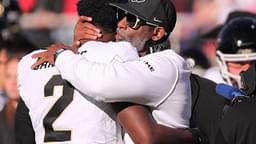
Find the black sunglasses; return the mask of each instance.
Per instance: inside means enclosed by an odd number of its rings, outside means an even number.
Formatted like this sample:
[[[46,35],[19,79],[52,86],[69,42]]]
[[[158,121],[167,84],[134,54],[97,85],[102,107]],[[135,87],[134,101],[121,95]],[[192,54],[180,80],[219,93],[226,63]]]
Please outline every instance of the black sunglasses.
[[[117,9],[116,14],[117,20],[119,21],[123,19],[125,16],[129,27],[136,30],[140,28],[143,25],[149,25],[154,27],[158,26],[158,25],[147,22],[141,19],[137,16],[133,15],[126,11],[120,10],[122,9]]]

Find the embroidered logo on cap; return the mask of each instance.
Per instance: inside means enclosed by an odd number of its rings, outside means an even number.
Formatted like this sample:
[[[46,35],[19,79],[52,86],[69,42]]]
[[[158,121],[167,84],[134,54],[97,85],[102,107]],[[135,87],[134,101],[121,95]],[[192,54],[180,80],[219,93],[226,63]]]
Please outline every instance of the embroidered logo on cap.
[[[158,20],[155,16],[153,20],[156,22],[162,23],[162,20]]]
[[[138,3],[142,3],[146,1],[147,0],[131,0],[131,2]]]

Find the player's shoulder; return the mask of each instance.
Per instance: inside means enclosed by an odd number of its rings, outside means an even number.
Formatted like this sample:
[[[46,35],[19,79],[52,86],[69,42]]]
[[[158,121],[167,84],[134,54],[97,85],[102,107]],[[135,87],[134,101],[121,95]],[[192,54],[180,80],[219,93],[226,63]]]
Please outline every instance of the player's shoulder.
[[[123,41],[119,41],[121,42],[110,42],[110,49],[112,49],[116,55],[116,58],[121,60],[121,62],[137,60],[139,60],[139,56],[137,50],[134,46],[131,45],[131,43]]]
[[[46,50],[36,50],[34,51],[33,51],[30,53],[22,57],[22,58],[19,63],[22,64],[24,64],[32,61],[36,61],[36,59],[33,59],[32,56],[33,55],[40,52],[44,51]]]
[[[90,41],[88,42],[83,44],[78,50],[78,52],[81,54],[85,54],[85,52],[88,56],[88,53],[94,52],[92,53],[98,53],[98,52],[100,53],[104,51],[107,51],[109,46],[108,44],[104,42],[94,41]]]
[[[131,45],[130,43],[126,42],[103,42],[95,41],[91,41],[86,43],[79,48],[79,52],[81,55],[81,53],[85,54],[87,58],[89,57],[93,59],[91,60],[95,60],[96,59],[91,57],[101,57],[102,60],[105,59],[105,61],[110,61],[114,59],[121,59],[119,60],[124,61],[137,60],[139,57],[136,48]],[[98,58],[97,60],[99,60]]]
[[[30,67],[31,67],[33,63],[35,63],[37,59],[33,59],[32,56],[33,55],[40,52],[45,51],[43,50],[36,50],[22,57],[20,61],[19,60],[18,69],[18,73],[20,73],[22,71],[30,69]]]
[[[90,41],[86,43],[81,46],[78,51],[89,50],[94,50],[94,51],[98,49],[102,51],[107,50],[109,51],[118,50],[121,48],[123,48],[120,50],[131,50],[136,51],[136,48],[134,47],[128,42],[123,41],[119,42],[111,42],[113,41],[107,42],[94,41]]]

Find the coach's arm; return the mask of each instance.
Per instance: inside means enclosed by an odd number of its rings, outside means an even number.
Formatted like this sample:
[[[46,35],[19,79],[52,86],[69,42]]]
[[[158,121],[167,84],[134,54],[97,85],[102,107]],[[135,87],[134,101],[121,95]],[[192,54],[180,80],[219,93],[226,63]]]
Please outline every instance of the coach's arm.
[[[113,106],[114,108],[117,112],[117,118],[121,125],[122,125],[133,141],[134,143],[139,144],[192,144],[192,134],[188,129],[176,128],[172,128],[164,126],[155,122],[149,110],[145,107],[141,105],[138,105],[130,103],[126,103],[120,102],[122,103],[114,103]]]
[[[112,63],[108,64],[92,62],[82,56],[75,54],[67,49],[66,51],[61,53],[57,58],[55,62],[55,66],[60,72],[63,78],[67,80],[78,89],[83,93],[88,95],[98,100],[102,100],[106,102],[118,102],[125,101],[137,103],[152,106],[156,106],[174,89],[179,77],[179,73],[177,65],[170,61],[168,58],[164,57],[154,63],[149,63],[154,66],[155,71],[152,72],[148,66],[145,62],[140,60],[124,62],[125,63]]]

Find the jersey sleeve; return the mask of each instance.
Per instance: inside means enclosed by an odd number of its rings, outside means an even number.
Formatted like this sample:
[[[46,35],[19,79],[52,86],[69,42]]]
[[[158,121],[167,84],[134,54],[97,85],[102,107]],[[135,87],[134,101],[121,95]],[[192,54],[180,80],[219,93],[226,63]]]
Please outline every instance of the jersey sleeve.
[[[106,102],[119,102],[121,101],[132,102],[152,106],[158,105],[171,91],[177,83],[178,75],[178,70],[175,64],[164,57],[160,57],[156,56],[154,61],[150,61],[150,59],[147,61],[139,60],[129,61],[122,63],[109,63],[109,64],[93,62],[82,56],[74,54],[70,51],[66,51],[59,55],[56,61],[56,66],[59,70],[63,78],[67,80],[83,93],[94,98],[98,100],[102,100]]]

